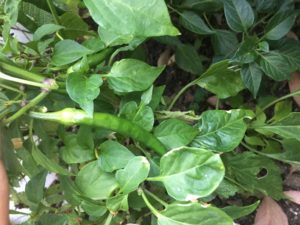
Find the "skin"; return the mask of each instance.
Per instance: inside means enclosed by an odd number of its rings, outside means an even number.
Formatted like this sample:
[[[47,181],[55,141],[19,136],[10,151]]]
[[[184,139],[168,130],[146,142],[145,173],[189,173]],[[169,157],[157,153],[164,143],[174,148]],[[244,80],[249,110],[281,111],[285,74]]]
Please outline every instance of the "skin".
[[[8,181],[6,173],[5,168],[2,161],[0,159],[0,225],[9,225],[9,194]]]

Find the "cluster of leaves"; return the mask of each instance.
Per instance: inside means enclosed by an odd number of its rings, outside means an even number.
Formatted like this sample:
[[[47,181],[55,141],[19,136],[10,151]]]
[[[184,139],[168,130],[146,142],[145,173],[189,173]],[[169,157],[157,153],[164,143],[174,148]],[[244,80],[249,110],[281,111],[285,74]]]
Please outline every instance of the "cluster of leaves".
[[[128,223],[168,225],[174,224],[232,225],[233,221],[254,212],[260,201],[245,206],[217,205],[236,195],[261,197],[268,196],[276,200],[284,198],[279,163],[300,165],[299,145],[300,113],[292,111],[292,104],[287,98],[300,93],[299,91],[280,98],[270,96],[272,90],[291,78],[292,73],[300,68],[300,45],[298,40],[291,39],[287,35],[294,26],[299,13],[292,0],[210,0],[134,0],[0,0],[0,17],[3,41],[0,55],[0,108],[1,130],[4,140],[1,147],[12,187],[17,186],[19,180],[26,176],[30,178],[24,192],[18,193],[12,188],[12,197],[17,205],[30,208],[31,216],[23,225],[45,224],[124,224]],[[175,56],[174,67],[184,75],[190,82],[177,93],[166,96],[165,89],[175,90],[167,83],[161,84],[156,78],[171,75],[164,72],[166,66],[149,65],[146,49],[149,43],[167,47]],[[40,121],[31,117],[29,111],[58,111],[66,108],[81,108],[90,120],[98,120],[94,113],[116,114],[115,120],[108,121],[112,126],[103,128],[96,123],[76,124],[76,116],[68,114],[57,120],[64,125],[67,117],[75,118],[73,126],[65,126],[52,121],[46,114]],[[216,109],[200,112],[172,111],[173,107],[182,94],[192,86],[197,87],[193,104],[202,104],[201,99],[212,95],[217,97]],[[160,142],[167,151],[161,155],[151,148],[151,143],[138,142],[134,137],[140,137],[147,134]],[[33,36],[28,43],[21,43],[10,31],[21,24]],[[46,176],[51,172],[57,174],[57,181],[45,188]],[[117,123],[125,120],[142,128],[141,132]],[[123,126],[122,132],[118,132],[118,126]],[[223,104],[227,110],[218,109]],[[124,129],[132,135],[128,138]],[[268,109],[274,105],[274,112]]]

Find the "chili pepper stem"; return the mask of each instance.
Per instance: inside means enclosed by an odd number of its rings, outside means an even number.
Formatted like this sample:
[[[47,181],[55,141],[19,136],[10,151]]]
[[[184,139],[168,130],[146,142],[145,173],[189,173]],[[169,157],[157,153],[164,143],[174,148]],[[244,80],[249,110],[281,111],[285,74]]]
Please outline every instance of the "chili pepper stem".
[[[26,105],[23,107],[18,111],[10,117],[5,120],[4,119],[4,124],[8,124],[12,122],[24,114],[33,107],[43,100],[49,93],[50,92],[43,91],[33,99]]]

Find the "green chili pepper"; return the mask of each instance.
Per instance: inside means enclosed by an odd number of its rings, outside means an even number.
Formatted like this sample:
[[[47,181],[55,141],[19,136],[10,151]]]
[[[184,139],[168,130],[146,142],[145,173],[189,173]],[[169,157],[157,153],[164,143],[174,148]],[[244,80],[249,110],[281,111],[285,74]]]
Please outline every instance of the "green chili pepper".
[[[87,62],[90,67],[95,66],[103,62],[114,50],[114,48],[106,48],[98,53],[91,55],[87,57]],[[79,71],[81,66],[81,62],[79,61],[70,67],[69,68],[67,73],[70,73]]]
[[[102,113],[94,113],[93,117],[89,117],[84,111],[70,108],[65,109],[60,111],[48,113],[33,112],[29,113],[32,118],[54,121],[66,125],[73,125],[78,124],[100,127],[112,130],[126,136],[130,137],[139,142],[152,149],[159,154],[162,155],[166,152],[165,146],[153,135],[147,131],[135,124],[130,121],[110,114]]]

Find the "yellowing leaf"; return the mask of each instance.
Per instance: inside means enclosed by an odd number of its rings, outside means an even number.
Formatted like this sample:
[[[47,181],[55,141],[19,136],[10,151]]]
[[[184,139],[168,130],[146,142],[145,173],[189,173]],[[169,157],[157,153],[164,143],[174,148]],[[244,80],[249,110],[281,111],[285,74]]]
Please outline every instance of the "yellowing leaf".
[[[254,225],[289,225],[288,220],[286,215],[281,208],[273,199],[269,197],[265,197],[262,202],[262,203],[258,209],[257,212]]]

